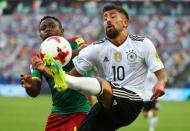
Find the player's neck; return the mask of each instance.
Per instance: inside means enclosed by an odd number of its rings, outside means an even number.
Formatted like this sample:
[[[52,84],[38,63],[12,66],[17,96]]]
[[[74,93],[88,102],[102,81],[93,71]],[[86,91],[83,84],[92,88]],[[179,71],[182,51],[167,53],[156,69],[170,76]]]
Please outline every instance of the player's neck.
[[[114,39],[109,39],[112,43],[113,44],[116,46],[119,46],[123,44],[126,39],[127,39],[128,35],[126,32],[122,32],[119,36]]]

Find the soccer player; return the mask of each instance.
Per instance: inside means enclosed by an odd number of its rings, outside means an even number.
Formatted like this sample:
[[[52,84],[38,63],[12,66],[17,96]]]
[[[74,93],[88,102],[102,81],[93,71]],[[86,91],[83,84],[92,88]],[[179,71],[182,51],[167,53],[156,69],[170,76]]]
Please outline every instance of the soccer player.
[[[39,65],[41,64],[40,63],[36,64],[37,63],[32,63],[33,65],[32,70],[31,68],[32,79],[30,75],[26,75],[26,74],[21,75],[21,82],[22,84],[29,96],[34,97],[38,96],[40,92],[41,86],[42,76],[44,76],[49,85],[51,91],[52,97],[52,104],[51,113],[49,116],[47,121],[45,130],[48,131],[72,131],[77,130],[77,128],[83,119],[85,118],[91,107],[87,97],[76,91],[70,89],[64,92],[58,92],[54,87],[54,83],[53,79],[49,78],[46,73],[49,71]],[[60,21],[55,17],[50,16],[46,16],[41,19],[39,26],[39,30],[41,39],[44,40],[48,37],[55,35],[62,36],[63,36],[64,29],[63,29]],[[82,41],[78,38],[73,38],[68,40],[70,44],[73,49],[72,56],[73,57],[77,55],[79,50],[77,42],[80,44]],[[71,60],[64,68],[65,71],[70,71],[73,67],[73,63]],[[37,58],[35,56],[32,61],[33,61]],[[42,70],[38,70],[37,67],[41,69]]]
[[[159,108],[159,104],[158,100],[151,101],[150,98],[152,94],[152,91],[153,87],[155,84],[157,80],[156,76],[152,73],[148,72],[147,78],[145,82],[145,93],[146,93],[145,95],[143,111],[143,117],[147,119],[149,124],[149,131],[155,131],[156,125],[157,125],[158,117],[157,112]]]
[[[155,100],[164,94],[165,85],[168,80],[168,76],[153,44],[149,39],[145,37],[128,34],[127,30],[128,24],[128,13],[122,8],[118,6],[112,4],[104,6],[103,11],[103,19],[104,27],[106,35],[105,39],[96,42],[88,46],[79,52],[79,55],[74,58],[73,60],[75,68],[70,71],[70,75],[57,71],[58,74],[63,75],[68,86],[61,87],[67,89],[71,88],[83,94],[97,96],[98,102],[93,107],[90,112],[80,126],[78,131],[114,131],[123,126],[126,126],[132,123],[137,117],[141,111],[144,104],[143,102],[144,96],[144,84],[148,69],[152,72],[154,72],[158,79],[158,80],[154,87],[153,94],[150,100]],[[93,78],[87,77],[79,77],[85,72],[89,70],[94,65],[97,69],[100,77]],[[48,59],[53,62],[57,62],[52,58]],[[46,60],[44,62],[46,65]],[[55,75],[52,74],[54,78]]]

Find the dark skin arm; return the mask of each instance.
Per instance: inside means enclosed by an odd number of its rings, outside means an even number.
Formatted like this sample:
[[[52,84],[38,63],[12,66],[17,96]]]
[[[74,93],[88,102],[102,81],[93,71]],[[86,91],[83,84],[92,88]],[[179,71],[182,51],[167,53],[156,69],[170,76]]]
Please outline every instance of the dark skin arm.
[[[21,74],[20,78],[22,86],[26,89],[27,94],[32,97],[35,97],[39,95],[41,87],[41,80],[37,78],[32,78],[32,76],[30,75],[25,74]],[[53,76],[46,66],[44,65],[42,60],[39,55],[37,55],[33,57],[31,61],[32,67],[33,68],[39,70],[44,75],[48,77],[53,78]]]
[[[74,76],[79,77],[81,77],[84,76],[79,73],[78,72],[74,67],[69,73],[68,71],[68,74]]]
[[[51,78],[53,78],[53,76],[51,72],[49,70],[44,64],[42,59],[41,58],[39,54],[38,54],[32,58],[31,63],[32,64],[32,68],[39,70],[44,76]]]
[[[32,97],[35,97],[39,95],[41,87],[41,81],[38,79],[32,79],[32,76],[27,74],[21,74],[20,77],[21,83],[22,85],[25,89],[28,95]]]
[[[156,76],[158,79],[158,80],[153,89],[153,94],[151,98],[151,100],[155,100],[159,97],[165,94],[165,86],[168,80],[168,75],[166,71],[164,70],[166,69],[161,69],[159,70],[155,72],[154,72]]]
[[[76,56],[77,56],[80,51],[80,49],[73,49],[72,51],[72,55],[71,59],[72,59]]]
[[[72,59],[79,54],[80,50],[81,50],[87,46],[89,45],[87,44],[83,44],[77,49],[73,49],[72,52]]]

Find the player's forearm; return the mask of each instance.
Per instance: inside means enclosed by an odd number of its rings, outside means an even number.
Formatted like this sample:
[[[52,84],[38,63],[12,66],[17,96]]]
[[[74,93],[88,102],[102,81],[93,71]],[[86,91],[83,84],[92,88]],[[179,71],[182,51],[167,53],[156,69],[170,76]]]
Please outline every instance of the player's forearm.
[[[168,79],[168,75],[166,71],[164,70],[166,69],[162,69],[155,72],[156,77],[157,75],[158,81],[158,82],[162,84],[164,87],[168,81],[169,77]]]
[[[73,49],[72,52],[72,58],[73,58],[79,54],[80,50],[81,49]]]
[[[40,92],[41,85],[40,81],[36,80],[32,80],[31,85],[31,87],[29,88],[25,88],[26,91],[29,96],[34,97],[38,96]]]
[[[75,69],[77,68],[73,68],[69,73],[68,71],[68,74],[74,76],[79,77],[83,76]]]
[[[36,91],[33,89],[26,89],[27,94],[32,97],[34,97],[38,96],[38,92],[37,94]]]
[[[43,70],[42,70],[39,72],[43,73],[44,76],[48,77],[53,79],[53,75],[49,70],[49,69],[44,66]]]

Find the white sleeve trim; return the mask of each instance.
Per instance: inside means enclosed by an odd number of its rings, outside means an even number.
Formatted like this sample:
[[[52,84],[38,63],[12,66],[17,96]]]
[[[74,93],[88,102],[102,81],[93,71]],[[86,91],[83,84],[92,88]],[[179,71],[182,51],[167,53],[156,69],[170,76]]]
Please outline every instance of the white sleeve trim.
[[[163,65],[160,65],[156,66],[149,70],[152,72],[153,73],[159,70],[164,68],[164,66]]]

